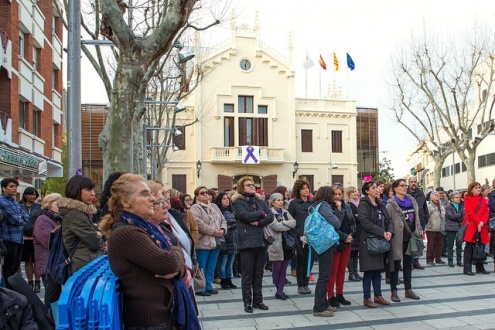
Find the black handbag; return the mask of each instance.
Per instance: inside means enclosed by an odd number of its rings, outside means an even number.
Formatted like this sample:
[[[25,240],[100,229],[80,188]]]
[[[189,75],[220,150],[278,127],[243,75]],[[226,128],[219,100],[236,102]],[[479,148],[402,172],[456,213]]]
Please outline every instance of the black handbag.
[[[459,229],[455,236],[456,244],[461,245],[464,243],[464,237],[467,230],[468,224],[469,226],[470,221],[464,225],[460,228]]]
[[[287,232],[282,232],[282,242],[283,250],[290,251],[295,251],[296,247],[296,243],[294,238]]]
[[[375,254],[381,254],[389,251],[390,249],[390,243],[382,237],[375,235],[367,235],[365,243],[367,248],[368,254],[374,255]]]
[[[420,237],[415,236],[411,231],[407,222],[404,217],[402,219],[405,227],[407,231],[410,235],[410,239],[409,244],[411,257],[414,258],[418,258],[422,256],[425,247],[422,238]]]
[[[473,264],[476,263],[482,262],[486,260],[485,246],[481,241],[480,235],[477,231],[474,236],[476,240],[476,242],[473,248],[472,256],[472,260]]]

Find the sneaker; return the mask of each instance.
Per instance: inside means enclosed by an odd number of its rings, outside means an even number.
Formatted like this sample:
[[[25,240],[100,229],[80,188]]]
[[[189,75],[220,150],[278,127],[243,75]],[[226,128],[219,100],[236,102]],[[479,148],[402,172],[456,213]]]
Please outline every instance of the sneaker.
[[[312,274],[310,274],[309,279],[309,281],[313,281],[311,282],[315,281],[315,280]]]
[[[313,316],[318,317],[333,317],[334,313],[335,312],[329,311],[327,308],[327,310],[320,312],[313,312]]]
[[[299,286],[297,292],[300,294],[306,294],[306,291],[303,286]]]
[[[309,288],[308,286],[304,286],[303,289],[304,289],[306,294],[311,294],[312,292]]]
[[[337,308],[332,306],[328,306],[327,309],[328,311],[332,311],[333,312],[337,311]]]

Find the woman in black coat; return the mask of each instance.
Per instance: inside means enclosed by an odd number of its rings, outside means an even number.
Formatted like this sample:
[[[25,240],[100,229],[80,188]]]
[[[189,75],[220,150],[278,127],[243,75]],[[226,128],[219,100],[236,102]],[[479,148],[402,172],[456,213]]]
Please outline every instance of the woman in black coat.
[[[360,199],[360,192],[354,187],[351,186],[346,188],[345,195],[347,204],[349,205],[352,212],[353,217],[354,221],[354,226],[352,234],[353,238],[351,245],[351,252],[347,267],[349,275],[348,280],[351,281],[357,282],[362,280],[362,278],[359,274],[358,269],[358,261],[359,247],[361,226],[359,221],[358,212],[358,207]]]
[[[389,215],[385,207],[379,199],[379,191],[374,181],[363,183],[362,190],[364,197],[362,197],[358,207],[358,215],[361,226],[359,255],[360,271],[364,272],[363,281],[363,287],[364,305],[371,308],[376,308],[376,303],[384,305],[391,304],[383,298],[381,290],[381,272],[385,270],[385,253],[379,254],[369,254],[367,248],[366,241],[367,235],[373,235],[381,237],[390,242],[394,231],[392,222]],[[374,300],[371,299],[371,284],[373,284],[374,294]]]
[[[242,285],[242,294],[245,312],[249,313],[253,313],[253,308],[264,310],[268,310],[268,308],[263,302],[262,288],[263,272],[265,261],[265,249],[269,244],[264,238],[264,232],[263,227],[269,225],[273,220],[273,215],[268,206],[260,197],[256,192],[253,178],[247,176],[240,179],[237,184],[237,193],[232,197],[234,212],[237,222],[237,238],[239,253],[241,261]]]
[[[221,285],[222,289],[234,289],[238,287],[232,283],[233,265],[237,252],[237,232],[236,228],[237,226],[236,221],[228,194],[224,192],[220,192],[215,199],[215,203],[221,211],[227,223],[227,234],[224,236],[225,240],[225,245],[220,247],[220,252],[217,263],[218,272],[221,280]]]

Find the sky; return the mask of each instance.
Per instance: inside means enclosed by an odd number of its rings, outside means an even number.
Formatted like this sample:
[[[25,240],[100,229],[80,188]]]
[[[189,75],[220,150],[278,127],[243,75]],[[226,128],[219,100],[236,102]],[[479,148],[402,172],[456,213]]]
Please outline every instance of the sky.
[[[390,159],[396,176],[403,176],[409,172],[406,160],[418,142],[392,118],[390,92],[390,73],[391,59],[411,38],[423,32],[437,35],[440,43],[450,35],[463,34],[477,23],[488,25],[495,30],[495,0],[418,0],[414,1],[396,0],[312,0],[304,1],[288,0],[216,0],[217,7],[210,10],[223,23],[201,33],[201,42],[212,45],[230,37],[230,26],[231,10],[235,9],[237,25],[244,23],[253,26],[256,11],[259,16],[261,40],[274,52],[288,59],[288,40],[291,32],[294,40],[293,67],[296,73],[296,97],[306,97],[315,98],[324,97],[329,86],[338,85],[346,99],[355,101],[358,107],[377,107],[379,112],[379,140],[380,158]],[[98,76],[83,57],[81,98],[83,103],[108,103],[103,87]],[[302,65],[307,52],[315,65],[306,72]],[[347,70],[345,54],[350,54],[355,64],[355,71]],[[321,53],[327,65],[327,71],[322,71],[318,65],[318,58]],[[333,51],[338,56],[340,70],[336,72],[333,66]],[[220,12],[228,12],[219,18]]]

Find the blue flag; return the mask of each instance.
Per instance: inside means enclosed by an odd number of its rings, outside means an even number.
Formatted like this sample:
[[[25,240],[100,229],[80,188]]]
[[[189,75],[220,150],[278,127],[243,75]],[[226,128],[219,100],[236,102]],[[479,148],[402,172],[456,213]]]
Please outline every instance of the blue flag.
[[[346,53],[347,55],[347,65],[348,67],[351,71],[355,69],[355,65],[354,62],[348,53]]]

